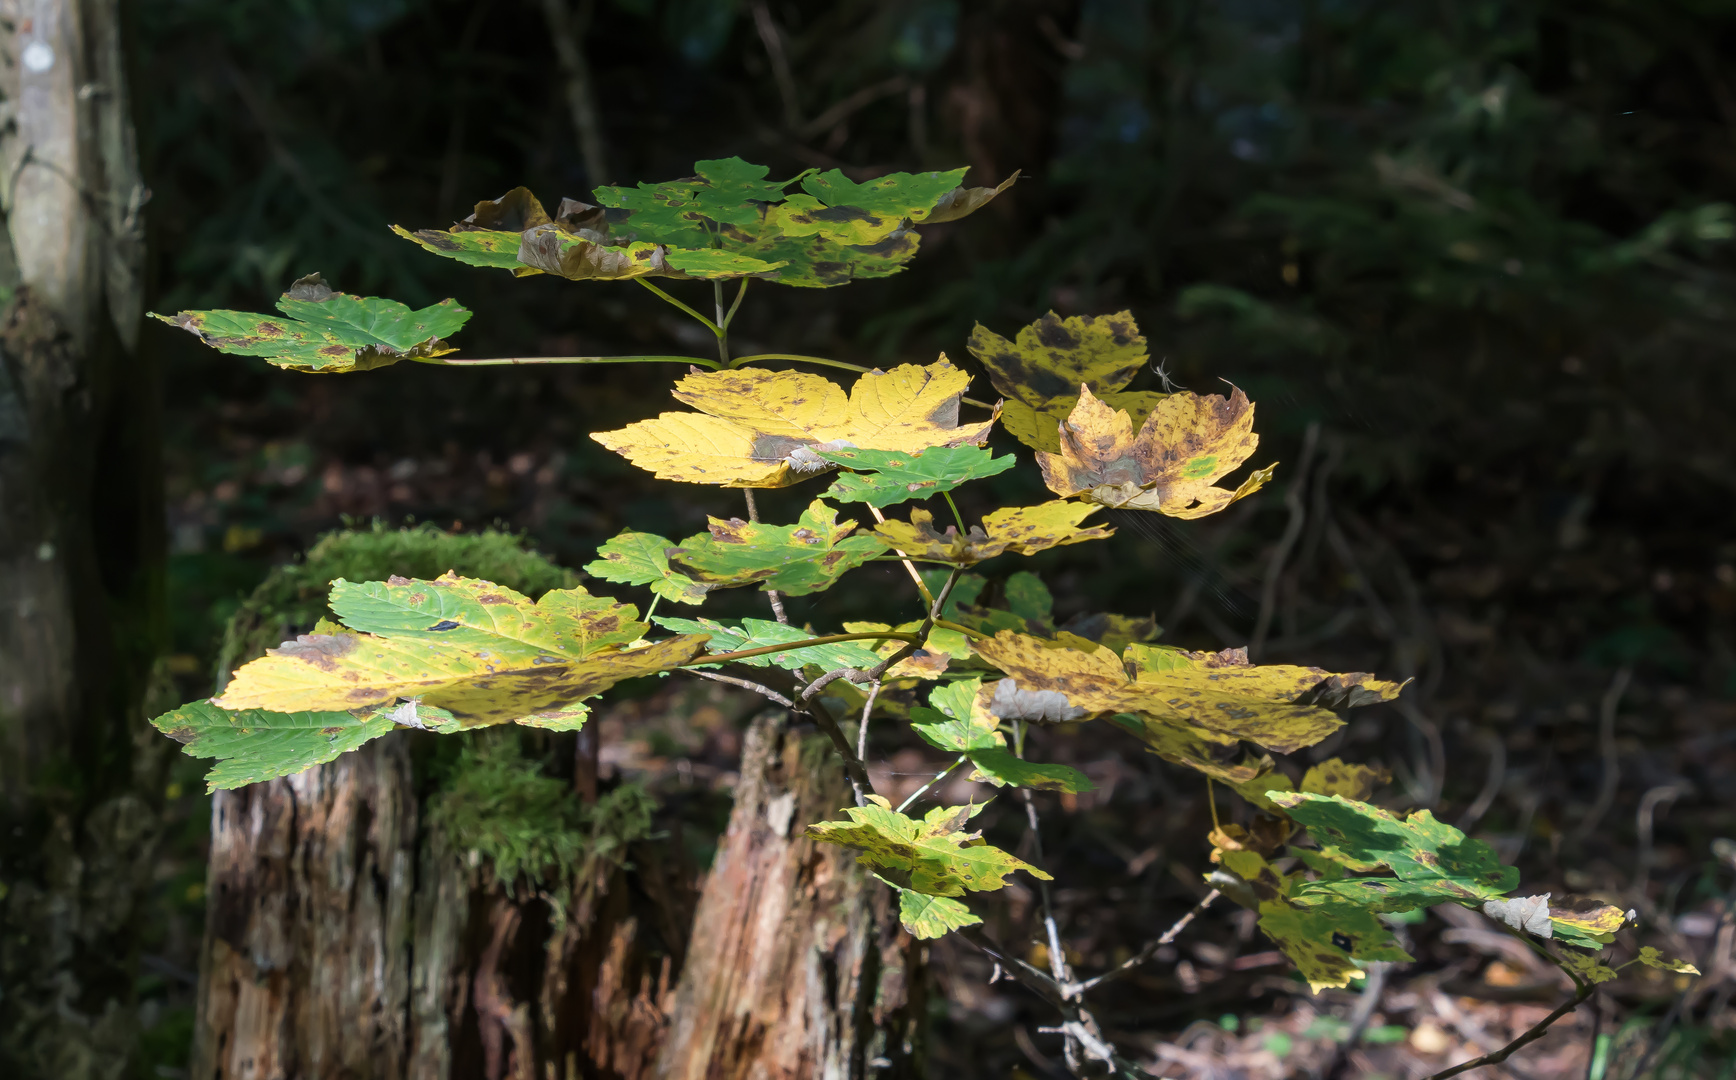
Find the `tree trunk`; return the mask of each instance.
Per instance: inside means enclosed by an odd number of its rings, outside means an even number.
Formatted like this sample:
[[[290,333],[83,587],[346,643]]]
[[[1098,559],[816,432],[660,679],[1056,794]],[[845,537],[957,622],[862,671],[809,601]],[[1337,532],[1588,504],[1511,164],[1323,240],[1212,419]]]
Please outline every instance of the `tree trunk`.
[[[684,883],[675,842],[635,843],[626,867],[579,878],[564,927],[554,928],[545,897],[514,898],[467,866],[424,821],[411,762],[411,736],[400,732],[307,773],[216,796],[207,924],[193,1076],[255,1080],[326,1077],[649,1080],[653,1077],[849,1077],[909,1075],[922,1009],[918,952],[892,916],[886,891],[855,867],[848,853],[802,839],[800,826],[843,805],[847,787],[822,740],[790,738],[777,720],[761,719],[749,732],[732,821],[700,898]]]
[[[18,0],[8,9],[0,87],[9,119],[0,133],[0,213],[0,521],[0,816],[0,873],[5,889],[0,928],[0,983],[5,989],[5,1014],[0,1020],[0,1065],[11,1076],[72,1078],[120,1076],[133,1045],[134,927],[139,901],[150,881],[162,752],[155,737],[146,742],[141,705],[160,646],[162,530],[155,371],[135,352],[141,317],[142,203],[117,0]]]

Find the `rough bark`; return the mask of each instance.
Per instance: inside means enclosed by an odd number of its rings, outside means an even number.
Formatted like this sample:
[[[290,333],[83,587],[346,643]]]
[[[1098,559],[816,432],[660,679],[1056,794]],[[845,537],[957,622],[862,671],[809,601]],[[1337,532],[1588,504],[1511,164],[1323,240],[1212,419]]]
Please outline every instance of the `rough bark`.
[[[793,1080],[913,1075],[920,1061],[923,980],[921,946],[902,932],[890,908],[891,891],[870,879],[847,851],[805,838],[803,824],[835,814],[850,799],[844,777],[821,738],[798,739],[774,716],[756,722],[745,739],[742,772],[728,829],[703,893],[675,1003],[669,1037],[658,1062],[657,1076],[666,1080]]]
[[[162,755],[156,740],[145,741],[142,702],[161,641],[161,521],[154,370],[136,351],[140,319],[144,186],[139,182],[117,0],[15,0],[2,10],[0,84],[7,124],[0,128],[0,214],[0,562],[0,846],[0,983],[6,990],[0,1025],[0,1070],[13,1077],[116,1077],[126,1069],[134,1039],[135,918],[150,878]]]
[[[919,1049],[920,954],[890,912],[889,893],[856,868],[849,854],[804,840],[799,826],[842,805],[848,789],[821,739],[795,739],[773,718],[750,729],[734,813],[702,895],[696,897],[670,840],[634,844],[627,866],[579,871],[564,926],[555,927],[545,898],[509,895],[452,851],[424,822],[406,732],[387,738],[314,770],[216,797],[207,932],[193,1076],[269,1080],[324,1077],[649,1080],[653,1077],[860,1078],[910,1075]]]

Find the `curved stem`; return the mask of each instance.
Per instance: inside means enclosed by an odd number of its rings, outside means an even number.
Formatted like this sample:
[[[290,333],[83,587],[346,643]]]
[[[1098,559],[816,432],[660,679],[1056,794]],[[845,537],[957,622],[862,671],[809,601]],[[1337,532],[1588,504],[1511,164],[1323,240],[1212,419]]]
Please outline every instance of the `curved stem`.
[[[715,336],[721,337],[723,332],[716,323],[688,305],[677,299],[667,292],[651,283],[645,277],[636,277],[631,279],[649,290],[662,299],[700,322]]]
[[[920,638],[914,633],[887,631],[880,632],[828,635],[792,642],[765,646],[731,652],[710,654],[677,666],[682,669],[706,666],[815,646],[858,640],[898,640],[914,644],[920,644]]]
[[[520,365],[570,364],[674,363],[695,365],[718,371],[721,365],[715,360],[693,357],[669,355],[629,355],[624,356],[515,357],[470,359],[441,357],[422,357],[410,358],[417,362],[436,366],[459,367],[478,367]]]
[[[960,512],[950,492],[942,492],[944,498],[951,510],[956,521],[960,536],[964,536],[969,533],[967,528]]]
[[[740,284],[737,294],[728,311],[723,317],[720,324],[723,329],[727,331],[743,301],[748,285],[752,279],[744,277],[740,279]]]
[[[993,636],[989,634],[947,620],[935,619],[934,626],[964,634],[969,637],[978,640],[985,640]]]
[[[932,607],[934,601],[934,597],[909,558],[904,552],[894,549],[894,552],[907,571],[926,603]],[[886,522],[885,514],[870,502],[868,508],[878,523],[882,524]]]

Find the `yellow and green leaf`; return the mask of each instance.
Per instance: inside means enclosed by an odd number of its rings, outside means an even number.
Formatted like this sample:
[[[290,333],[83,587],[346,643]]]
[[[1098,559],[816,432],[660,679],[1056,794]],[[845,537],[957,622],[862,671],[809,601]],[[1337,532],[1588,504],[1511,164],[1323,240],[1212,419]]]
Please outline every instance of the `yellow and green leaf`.
[[[794,526],[779,526],[729,519],[710,518],[710,532],[690,538],[668,552],[671,567],[712,588],[763,584],[763,588],[800,596],[829,588],[843,573],[884,552],[887,546],[874,536],[850,536],[857,524],[853,521],[838,522],[835,509],[815,500]]]
[[[835,465],[819,456],[820,450],[880,450],[913,454],[933,448],[983,443],[994,420],[960,425],[958,403],[970,379],[943,357],[931,365],[906,365],[862,375],[848,394],[828,378],[804,372],[774,372],[751,368],[690,374],[679,381],[673,396],[701,411],[686,413],[669,412],[616,431],[592,434],[593,439],[661,478],[722,486],[767,488],[787,486]]]
[[[892,519],[876,524],[872,534],[907,556],[966,567],[1007,552],[1028,555],[1055,547],[1110,537],[1114,531],[1106,527],[1081,528],[1079,523],[1098,508],[1088,504],[1057,500],[1035,506],[1007,508],[985,515],[982,526],[972,526],[963,535],[951,524],[942,531],[935,527],[932,513],[919,508],[912,508],[909,522]]]
[[[1016,459],[1010,455],[996,458],[984,447],[967,444],[956,446],[939,446],[911,452],[862,449],[814,451],[818,457],[851,471],[841,473],[824,495],[838,502],[864,502],[879,508],[914,499],[921,499],[952,490],[969,481],[995,475],[1013,467]]]
[[[654,594],[676,602],[692,605],[702,603],[711,588],[671,569],[666,552],[675,544],[659,535],[626,530],[604,543],[598,550],[599,558],[584,567],[585,571],[596,577],[610,582],[650,586]]]
[[[1051,880],[1050,875],[1006,852],[985,843],[978,834],[964,832],[965,824],[981,810],[981,805],[933,808],[920,822],[892,809],[885,799],[873,795],[869,806],[844,808],[848,821],[829,821],[809,825],[807,832],[818,841],[861,849],[858,859],[898,885],[928,895],[956,897],[969,891],[990,891],[1002,888],[1008,875],[1021,869],[1043,880]]]

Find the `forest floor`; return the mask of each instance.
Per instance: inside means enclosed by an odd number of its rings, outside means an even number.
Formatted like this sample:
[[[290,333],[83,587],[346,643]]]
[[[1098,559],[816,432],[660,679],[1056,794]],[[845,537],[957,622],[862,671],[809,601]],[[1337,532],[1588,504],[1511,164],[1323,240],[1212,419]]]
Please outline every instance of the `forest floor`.
[[[1639,910],[1640,926],[1613,949],[1622,961],[1642,942],[1697,964],[1700,978],[1635,966],[1489,1075],[1545,1078],[1724,1077],[1736,1072],[1736,854],[1736,762],[1736,710],[1721,631],[1736,610],[1736,552],[1716,533],[1664,530],[1643,499],[1599,515],[1544,506],[1553,496],[1514,477],[1453,476],[1391,500],[1347,496],[1329,473],[1348,443],[1327,432],[1291,499],[1282,476],[1270,497],[1185,533],[1180,564],[1132,534],[1133,565],[1096,580],[1092,563],[1060,563],[1050,584],[1063,601],[1127,594],[1126,573],[1150,573],[1164,641],[1209,648],[1245,644],[1263,605],[1269,628],[1260,658],[1415,678],[1400,707],[1362,709],[1338,736],[1283,766],[1293,773],[1328,755],[1387,764],[1397,779],[1377,800],[1399,809],[1423,807],[1492,845],[1523,870],[1523,893],[1550,893],[1556,907],[1608,903]],[[463,389],[407,400],[396,420],[326,383],[207,398],[185,411],[169,463],[178,674],[188,695],[203,692],[221,619],[263,572],[342,520],[514,526],[563,563],[578,566],[621,524],[685,536],[718,506],[674,504],[583,444],[581,419],[478,432],[517,407],[544,418],[560,407],[604,416],[629,392],[566,373],[497,383],[464,414]],[[1503,1046],[1571,996],[1566,979],[1479,914],[1447,905],[1402,928],[1415,962],[1372,971],[1362,986],[1313,994],[1257,930],[1253,914],[1220,899],[1147,963],[1086,995],[1107,1037],[1155,1076],[1200,1078],[1421,1077]],[[1051,898],[1070,966],[1085,977],[1118,965],[1186,913],[1206,893],[1211,813],[1206,787],[1107,727],[1039,733],[1037,752],[1085,771],[1098,787],[1081,796],[1038,795],[1045,867],[1058,879]],[[605,772],[644,783],[693,829],[716,828],[749,705],[724,688],[671,684],[650,698],[615,702],[598,722]],[[949,938],[932,947],[934,1076],[1063,1077],[1057,1013],[965,943]],[[183,913],[148,961],[167,984],[184,985],[196,935],[201,800],[191,773],[180,796],[185,832],[162,877]],[[974,900],[987,936],[1044,968],[1039,893],[1024,881]],[[895,724],[870,743],[876,785],[895,799],[925,783],[943,763]],[[1031,858],[1023,810],[1003,798],[981,818],[995,842]],[[994,793],[955,776],[936,793],[957,802]],[[1220,794],[1218,813],[1245,821],[1250,808]],[[1272,557],[1292,520],[1298,529],[1283,559]]]

